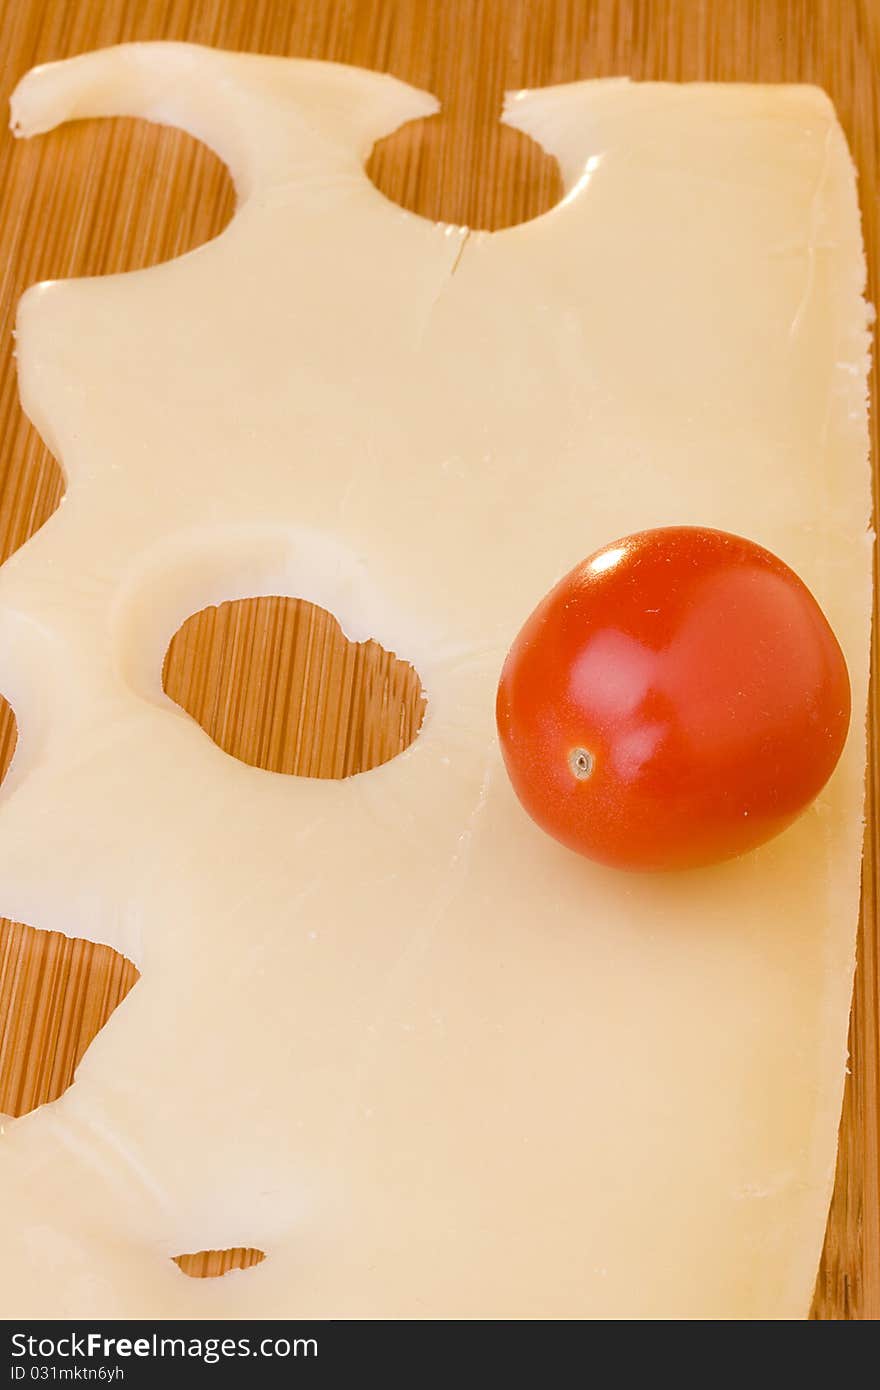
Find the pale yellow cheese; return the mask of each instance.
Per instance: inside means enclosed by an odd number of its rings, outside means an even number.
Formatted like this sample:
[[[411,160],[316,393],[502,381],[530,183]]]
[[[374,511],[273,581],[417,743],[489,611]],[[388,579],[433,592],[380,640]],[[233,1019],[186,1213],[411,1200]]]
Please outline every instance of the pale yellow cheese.
[[[33,71],[13,96],[14,130],[30,136],[79,116],[130,114],[187,128],[229,162],[241,200],[229,229],[193,254],[142,273],[35,286],[19,306],[18,359],[23,406],[64,466],[69,488],[62,509],[0,572],[0,684],[20,720],[20,744],[0,802],[0,912],[33,925],[107,942],[137,962],[143,978],[90,1049],[74,1085],[59,1102],[6,1127],[0,1145],[0,1308],[5,1316],[801,1318],[808,1310],[832,1180],[858,905],[870,584],[865,274],[853,169],[830,102],[815,88],[584,82],[510,97],[504,117],[559,158],[568,194],[548,215],[493,235],[431,224],[384,200],[363,171],[373,141],[437,103],[391,78],[344,67],[159,44],[116,48]],[[492,722],[495,684],[506,647],[537,600],[578,559],[623,533],[670,523],[701,523],[750,535],[796,568],[822,602],[846,652],[855,696],[851,740],[831,784],[793,830],[740,862],[682,876],[632,877],[599,868],[561,849],[525,818],[504,775]],[[184,617],[221,598],[275,593],[303,596],[335,612],[350,638],[374,637],[418,668],[429,712],[416,744],[390,764],[337,784],[269,774],[230,759],[161,692],[162,655]],[[171,1261],[178,1252],[241,1245],[266,1251],[259,1267],[215,1280],[187,1280]]]

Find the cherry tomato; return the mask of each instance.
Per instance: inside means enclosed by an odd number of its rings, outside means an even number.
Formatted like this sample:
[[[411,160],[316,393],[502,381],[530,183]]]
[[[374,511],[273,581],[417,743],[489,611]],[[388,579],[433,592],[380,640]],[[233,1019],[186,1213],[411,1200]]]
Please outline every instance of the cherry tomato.
[[[506,767],[520,802],[537,824],[568,847],[609,865],[640,870],[678,869],[716,862],[741,854],[780,833],[815,798],[831,774],[842,751],[850,719],[850,689],[844,654],[808,587],[780,559],[747,539],[705,528],[675,527],[642,532],[622,539],[581,563],[544,598],[517,636],[504,665],[497,696],[497,723]]]

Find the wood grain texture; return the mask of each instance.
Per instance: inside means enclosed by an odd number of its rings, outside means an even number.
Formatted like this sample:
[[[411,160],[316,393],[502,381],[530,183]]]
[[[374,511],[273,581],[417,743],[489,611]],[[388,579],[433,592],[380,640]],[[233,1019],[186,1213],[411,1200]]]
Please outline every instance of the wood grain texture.
[[[185,1275],[196,1278],[220,1277],[234,1269],[246,1269],[261,1263],[265,1258],[265,1253],[258,1249],[251,1247],[221,1250],[208,1250],[175,1256],[174,1261]]]
[[[279,596],[230,601],[190,616],[171,640],[164,663],[163,684],[167,694],[191,714],[219,747],[249,764],[274,772],[321,778],[342,778],[380,766],[407,748],[417,736],[427,706],[415,668],[374,642],[348,642],[334,616],[308,601]]]
[[[110,947],[0,918],[0,1115],[20,1116],[64,1093],[92,1039],[140,977],[134,964]]]
[[[423,214],[470,226],[500,227],[551,207],[561,191],[555,164],[527,139],[497,125],[502,90],[625,72],[637,78],[818,82],[834,99],[860,172],[871,298],[880,284],[877,199],[880,8],[876,0],[438,0],[62,0],[0,0],[3,104],[15,80],[33,64],[126,39],[183,39],[226,47],[335,60],[379,68],[437,93],[444,105],[440,116],[414,123],[377,145],[368,168],[383,193]],[[216,235],[232,213],[231,188],[218,160],[186,136],[127,121],[87,122],[24,144],[0,140],[0,265],[3,269],[0,347],[0,415],[4,440],[0,469],[0,559],[13,551],[51,514],[62,491],[60,472],[18,409],[9,335],[18,294],[35,279],[100,273],[154,264]],[[819,1319],[880,1319],[880,1098],[877,903],[880,797],[876,740],[878,674],[875,650],[862,915],[851,1039],[852,1058],[842,1121],[838,1174],[812,1316]],[[60,1027],[82,1040],[126,989],[118,966],[87,943],[69,943],[70,978],[86,980],[103,1007],[74,1002],[60,1017],[58,970],[32,966],[47,943],[7,924],[0,936],[0,1062],[6,1095],[37,1104],[69,1083],[76,1047],[60,1046]],[[229,664],[230,625],[213,620],[191,630],[168,658],[165,683],[192,698],[195,666]],[[213,713],[231,751],[285,746],[286,736],[274,723],[279,708],[291,709],[299,694],[291,676],[283,701],[231,715],[228,703]],[[236,624],[237,640],[269,652],[278,613],[256,604]],[[229,1252],[201,1252],[197,1272],[215,1273]],[[11,715],[0,710],[0,757],[14,739]],[[298,659],[292,649],[274,659],[290,672]],[[46,1060],[63,1054],[68,1074]],[[872,427],[875,461],[878,438],[876,411]]]

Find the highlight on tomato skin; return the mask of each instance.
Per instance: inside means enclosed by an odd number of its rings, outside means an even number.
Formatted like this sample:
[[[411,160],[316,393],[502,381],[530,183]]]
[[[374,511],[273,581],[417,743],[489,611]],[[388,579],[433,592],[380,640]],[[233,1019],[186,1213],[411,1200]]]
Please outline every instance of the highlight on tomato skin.
[[[505,661],[497,693],[496,718],[504,762],[519,801],[539,826],[571,849],[608,865],[634,870],[675,870],[706,865],[739,856],[781,833],[811,804],[834,771],[847,737],[851,703],[846,661],[827,619],[806,585],[781,559],[748,539],[712,529],[681,526],[645,531],[621,539],[583,561],[551,590],[527,619]]]

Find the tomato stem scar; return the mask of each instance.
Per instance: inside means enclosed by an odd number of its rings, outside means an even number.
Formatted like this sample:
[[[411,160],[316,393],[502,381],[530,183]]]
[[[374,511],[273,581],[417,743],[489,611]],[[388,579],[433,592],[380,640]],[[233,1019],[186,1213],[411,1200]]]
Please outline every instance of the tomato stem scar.
[[[572,772],[577,780],[586,780],[592,775],[595,761],[593,755],[586,749],[579,747],[570,752],[568,761]]]

